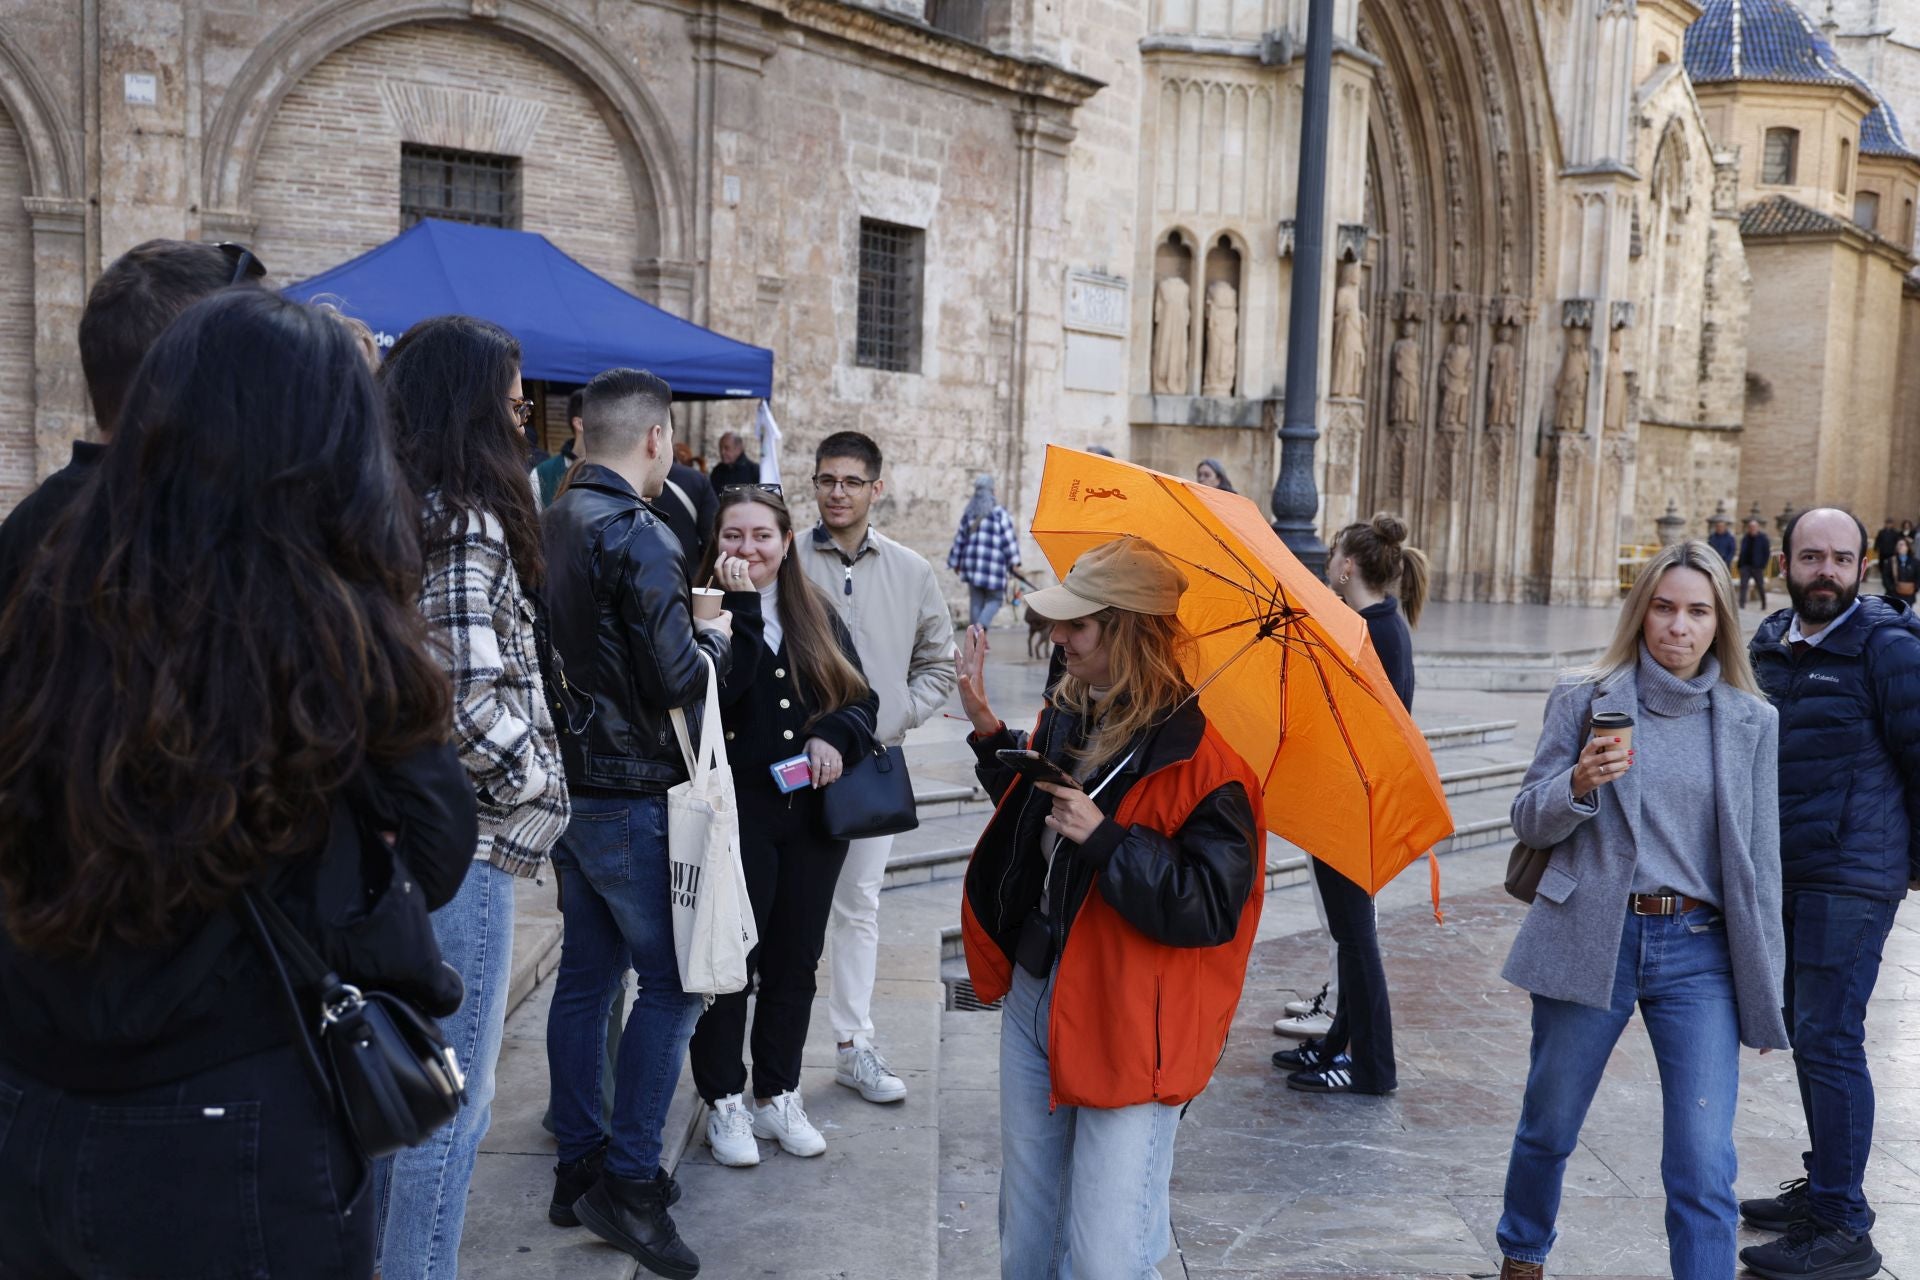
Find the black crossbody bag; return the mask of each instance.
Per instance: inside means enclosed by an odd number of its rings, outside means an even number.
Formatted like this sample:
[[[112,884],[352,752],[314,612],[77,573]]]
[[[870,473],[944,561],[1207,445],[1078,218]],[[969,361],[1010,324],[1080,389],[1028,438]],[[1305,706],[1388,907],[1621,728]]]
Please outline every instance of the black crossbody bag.
[[[239,905],[274,969],[296,1029],[295,1043],[308,1073],[331,1114],[344,1115],[349,1132],[369,1160],[421,1143],[455,1117],[465,1100],[463,1072],[438,1025],[402,998],[380,991],[364,992],[339,978],[270,896],[249,887]]]

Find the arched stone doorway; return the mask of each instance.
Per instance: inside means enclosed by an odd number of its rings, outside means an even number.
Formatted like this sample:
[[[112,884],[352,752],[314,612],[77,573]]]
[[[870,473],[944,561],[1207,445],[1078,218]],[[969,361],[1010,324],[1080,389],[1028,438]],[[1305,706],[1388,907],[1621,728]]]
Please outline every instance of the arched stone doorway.
[[[25,200],[31,189],[28,149],[5,104],[0,103],[0,383],[12,388],[16,401],[35,386],[35,313],[32,230]],[[10,414],[6,430],[0,434],[0,513],[7,511],[34,487],[38,480],[36,430],[31,413]]]
[[[1540,79],[1533,17],[1506,2],[1457,6],[1441,0],[1362,0],[1359,19],[1360,45],[1378,60],[1368,123],[1367,220],[1372,233],[1360,258],[1370,348],[1359,438],[1332,442],[1335,462],[1344,448],[1354,461],[1339,478],[1349,485],[1357,516],[1386,508],[1401,511],[1432,558],[1436,594],[1448,599],[1515,600],[1525,596],[1533,482],[1532,433],[1524,426],[1535,415],[1536,323],[1542,289],[1541,232],[1546,85]]]

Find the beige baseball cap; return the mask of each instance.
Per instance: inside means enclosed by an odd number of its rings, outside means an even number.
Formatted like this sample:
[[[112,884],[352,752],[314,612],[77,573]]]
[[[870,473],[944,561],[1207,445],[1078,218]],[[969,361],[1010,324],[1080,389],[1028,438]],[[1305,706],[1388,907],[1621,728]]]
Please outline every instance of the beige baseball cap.
[[[1061,584],[1030,593],[1023,598],[1036,615],[1052,621],[1072,621],[1110,607],[1157,617],[1177,613],[1180,597],[1187,587],[1187,579],[1175,563],[1148,540],[1130,534],[1088,550],[1078,558]]]

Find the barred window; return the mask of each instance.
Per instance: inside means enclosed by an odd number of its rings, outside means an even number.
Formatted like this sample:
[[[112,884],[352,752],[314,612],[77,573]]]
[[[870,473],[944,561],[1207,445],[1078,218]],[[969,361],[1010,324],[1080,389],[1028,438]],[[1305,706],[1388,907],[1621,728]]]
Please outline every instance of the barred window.
[[[922,252],[924,234],[921,230],[863,218],[860,222],[856,364],[892,371],[918,372],[920,356]]]
[[[1796,180],[1798,131],[1790,128],[1772,128],[1765,132],[1761,182],[1772,185],[1793,185]]]
[[[402,144],[401,225],[403,230],[428,217],[480,225],[518,229],[520,222],[520,163],[519,158],[442,148]]]
[[[927,23],[937,30],[977,43],[985,43],[988,35],[988,0],[927,0],[925,11]]]

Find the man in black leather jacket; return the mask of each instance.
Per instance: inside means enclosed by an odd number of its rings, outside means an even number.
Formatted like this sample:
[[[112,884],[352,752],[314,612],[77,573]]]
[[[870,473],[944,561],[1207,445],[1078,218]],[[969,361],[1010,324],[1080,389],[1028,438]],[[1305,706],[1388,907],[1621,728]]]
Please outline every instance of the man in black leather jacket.
[[[594,713],[582,732],[560,734],[574,816],[553,857],[560,884],[565,939],[547,1030],[553,1117],[560,1157],[550,1218],[561,1226],[579,1222],[660,1274],[692,1274],[699,1261],[679,1238],[666,1207],[677,1190],[659,1166],[664,1120],[702,1001],[680,987],[672,923],[666,792],[687,777],[669,712],[684,707],[695,733],[711,669],[724,676],[731,661],[731,617],[695,621],[679,543],[649,504],[660,496],[672,461],[671,393],[665,381],[645,372],[620,368],[598,375],[584,390],[584,462],[544,516],[547,600],[554,645],[571,685],[591,698]],[[618,1055],[611,1135],[602,1131],[599,1081],[610,1004],[630,963],[637,976],[637,992]],[[744,582],[744,564],[728,560],[718,567],[722,577],[737,567]]]

